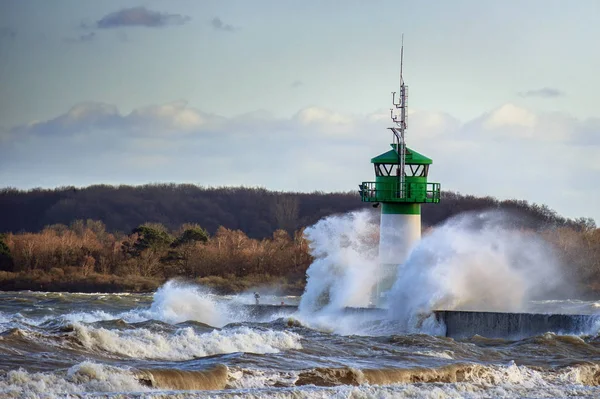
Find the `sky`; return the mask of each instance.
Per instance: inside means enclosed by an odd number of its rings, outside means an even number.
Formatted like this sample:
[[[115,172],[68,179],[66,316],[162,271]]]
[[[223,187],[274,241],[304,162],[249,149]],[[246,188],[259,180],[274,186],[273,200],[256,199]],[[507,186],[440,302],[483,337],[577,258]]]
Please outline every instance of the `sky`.
[[[429,180],[442,183],[442,190],[545,204],[566,217],[591,217],[600,223],[600,73],[600,2],[595,0],[409,1],[173,0],[167,1],[0,0],[0,186],[22,188],[170,182],[215,186],[240,185],[287,191],[354,191],[361,182],[375,180],[370,158],[389,150],[391,92],[399,90],[400,38],[404,34],[404,79],[409,87],[407,145],[434,160]]]

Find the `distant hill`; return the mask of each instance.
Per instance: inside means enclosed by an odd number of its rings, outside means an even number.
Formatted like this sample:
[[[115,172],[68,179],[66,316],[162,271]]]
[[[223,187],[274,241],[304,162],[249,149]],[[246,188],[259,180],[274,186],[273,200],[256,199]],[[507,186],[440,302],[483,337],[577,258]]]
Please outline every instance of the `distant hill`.
[[[268,191],[262,188],[230,187],[210,188],[187,184],[149,184],[138,186],[124,186],[95,185],[84,188],[66,187],[47,189],[18,190],[13,188],[0,189],[0,232],[38,232],[48,225],[57,224],[71,224],[74,220],[85,219],[102,220],[109,231],[129,233],[138,226],[146,222],[160,223],[173,230],[185,223],[197,223],[213,235],[220,225],[230,229],[239,229],[252,238],[270,237],[276,229],[283,229],[292,232],[302,227],[313,224],[323,217],[331,214],[342,213],[370,206],[361,202],[357,192],[324,193],[320,192],[305,193]],[[488,209],[504,209],[516,212],[529,222],[532,227],[552,225],[580,228],[592,226],[594,221],[585,217],[575,220],[564,218],[544,205],[531,204],[522,200],[499,201],[491,197],[478,197],[450,192],[443,192],[441,204],[424,204],[422,214],[423,226],[429,226],[437,224],[458,213]]]

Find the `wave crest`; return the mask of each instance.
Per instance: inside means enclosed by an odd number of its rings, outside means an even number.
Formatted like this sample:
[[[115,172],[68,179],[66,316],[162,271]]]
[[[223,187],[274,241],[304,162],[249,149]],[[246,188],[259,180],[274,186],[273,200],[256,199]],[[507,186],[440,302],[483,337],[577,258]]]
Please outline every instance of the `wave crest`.
[[[491,386],[519,385],[530,388],[537,386],[572,384],[578,384],[588,386],[600,386],[600,365],[594,364],[587,364],[567,367],[554,372],[537,370],[524,366],[518,366],[512,361],[508,366],[489,366],[477,364],[457,364],[447,365],[435,368],[421,368],[399,369],[390,368],[374,369],[357,369],[349,367],[341,368],[317,368],[300,372],[296,382],[297,386],[307,385],[326,386],[371,384],[372,385],[411,384],[420,383],[466,383]]]
[[[143,370],[138,373],[137,377],[140,382],[153,388],[184,390],[221,390],[225,388],[228,380],[228,368],[224,365],[220,364],[206,370],[194,371],[188,371],[172,369],[159,369]]]
[[[80,344],[89,350],[99,350],[118,355],[146,359],[187,360],[200,357],[238,352],[265,353],[276,353],[281,350],[292,349],[301,349],[300,335],[288,331],[259,330],[246,327],[238,327],[199,334],[191,327],[182,328],[177,330],[172,334],[140,328],[133,330],[110,330],[103,328],[97,328],[75,323],[74,328],[74,336]]]

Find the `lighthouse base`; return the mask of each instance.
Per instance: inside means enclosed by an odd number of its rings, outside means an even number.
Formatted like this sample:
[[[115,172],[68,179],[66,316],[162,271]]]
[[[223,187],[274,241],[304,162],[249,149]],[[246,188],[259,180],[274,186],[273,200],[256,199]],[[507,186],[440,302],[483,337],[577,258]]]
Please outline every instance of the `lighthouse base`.
[[[404,263],[410,251],[415,244],[421,237],[421,227],[420,204],[409,204],[383,203],[382,207],[380,227],[379,258],[380,265],[377,285],[372,300],[373,304],[380,306],[385,300],[385,294],[390,290],[397,279],[400,265]]]

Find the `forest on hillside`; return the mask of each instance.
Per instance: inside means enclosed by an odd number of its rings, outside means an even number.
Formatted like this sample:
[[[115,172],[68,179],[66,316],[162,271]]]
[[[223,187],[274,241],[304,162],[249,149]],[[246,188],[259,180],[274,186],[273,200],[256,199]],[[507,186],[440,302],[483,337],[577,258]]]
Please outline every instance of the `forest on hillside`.
[[[283,292],[300,294],[306,282],[306,271],[313,260],[303,229],[323,217],[365,207],[357,193],[286,193],[254,188],[203,188],[198,186],[169,184],[132,187],[93,186],[86,188],[39,189],[24,191],[5,189],[0,192],[0,290],[88,291],[151,291],[170,278],[191,279],[225,293],[241,291],[266,284],[277,285]],[[600,230],[590,218],[567,219],[547,207],[518,200],[500,201],[490,197],[484,198],[445,192],[440,204],[424,204],[422,219],[425,234],[450,217],[467,211],[504,210],[515,223],[514,228],[537,233],[555,248],[567,275],[575,276],[583,295],[597,295],[600,291]],[[378,211],[366,206],[374,215]]]
[[[311,193],[277,192],[259,188],[233,187],[209,188],[187,184],[149,184],[138,186],[124,186],[95,185],[84,188],[66,187],[51,189],[21,190],[6,188],[0,190],[0,233],[39,232],[47,226],[58,224],[70,225],[76,220],[92,220],[101,221],[108,231],[128,234],[143,223],[159,223],[171,230],[175,230],[184,223],[196,223],[213,235],[220,226],[234,230],[240,230],[251,238],[260,239],[270,237],[277,230],[281,229],[293,234],[296,230],[313,224],[325,216],[371,206],[361,202],[357,191],[333,193],[315,192]],[[422,220],[423,226],[433,226],[461,212],[489,209],[506,209],[527,219],[532,229],[544,226],[563,226],[577,229],[595,227],[593,220],[586,218],[574,220],[562,217],[545,205],[532,204],[522,200],[512,200],[500,201],[492,197],[478,197],[445,191],[440,204],[423,204]]]
[[[300,230],[291,236],[283,230],[276,230],[270,238],[258,240],[250,238],[241,231],[219,227],[213,236],[197,224],[184,224],[174,231],[169,231],[165,226],[155,223],[148,223],[138,226],[128,235],[108,233],[102,221],[77,220],[69,226],[58,224],[48,226],[38,233],[0,234],[0,290],[22,290],[96,292],[153,291],[163,282],[172,278],[182,278],[195,280],[224,292],[237,292],[257,285],[276,284],[284,291],[300,294],[304,286],[305,273],[312,260],[306,240]]]

